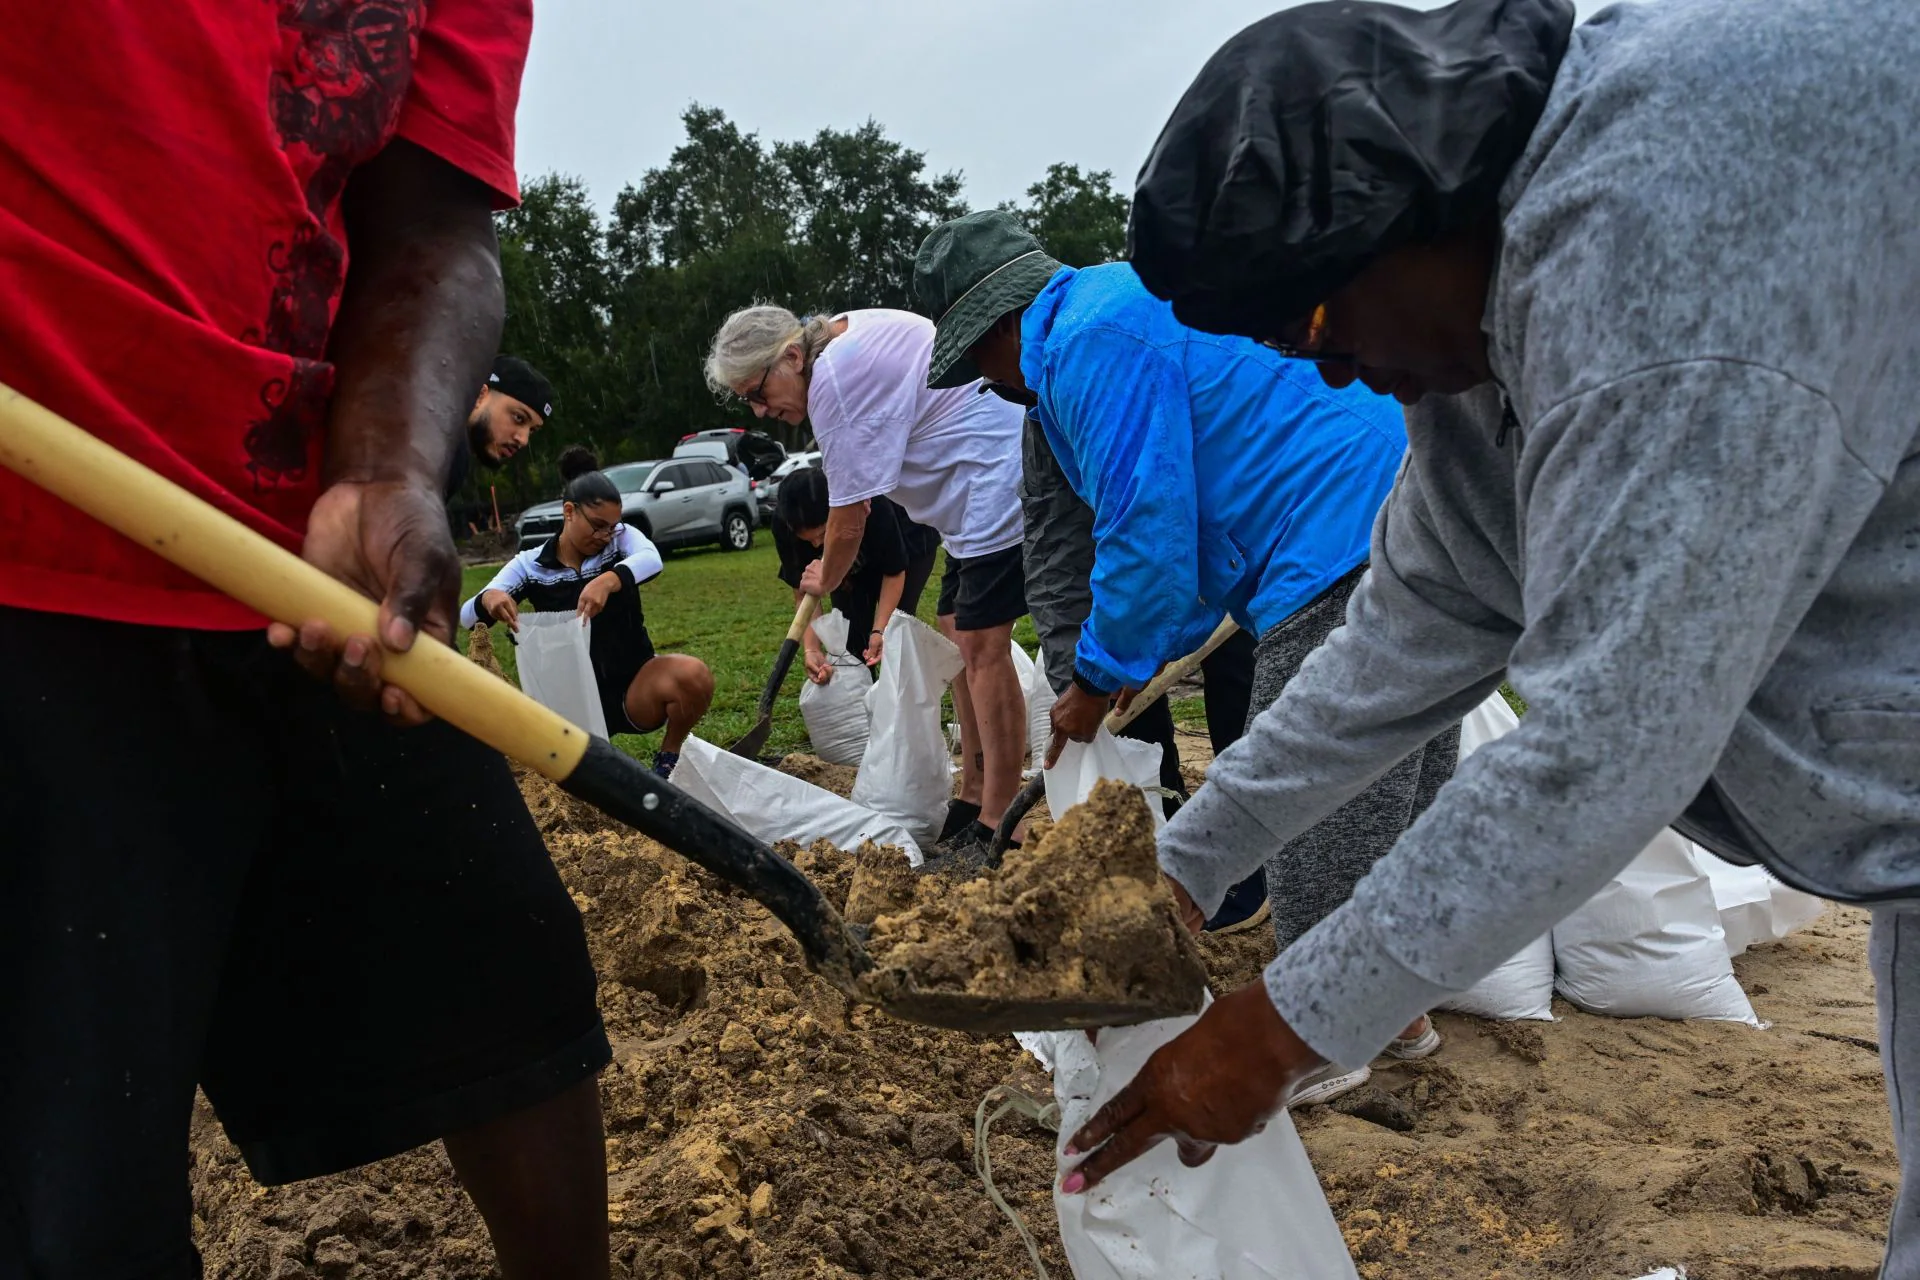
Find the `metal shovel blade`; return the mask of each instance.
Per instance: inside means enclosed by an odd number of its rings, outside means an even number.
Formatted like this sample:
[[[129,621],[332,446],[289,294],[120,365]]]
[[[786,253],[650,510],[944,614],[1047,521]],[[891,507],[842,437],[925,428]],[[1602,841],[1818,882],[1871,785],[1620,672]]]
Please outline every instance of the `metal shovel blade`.
[[[861,975],[860,992],[892,1016],[916,1023],[981,1034],[1000,1034],[1018,1031],[1079,1030],[1132,1025],[1164,1018],[1198,1013],[1203,1005],[1207,972],[1204,959],[1186,929],[1169,913],[1161,943],[1176,961],[1164,971],[1183,975],[1176,984],[1162,989],[1136,991],[1112,998],[1047,998],[992,996],[921,988],[906,969],[881,964]]]

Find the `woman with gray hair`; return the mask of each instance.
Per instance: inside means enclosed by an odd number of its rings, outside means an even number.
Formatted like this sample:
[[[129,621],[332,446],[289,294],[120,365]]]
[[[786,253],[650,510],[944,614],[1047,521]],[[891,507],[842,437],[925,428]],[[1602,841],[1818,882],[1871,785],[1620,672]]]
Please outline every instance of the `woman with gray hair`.
[[[871,498],[886,496],[940,534],[948,555],[939,602],[940,627],[959,647],[966,666],[952,688],[964,759],[962,792],[950,810],[943,836],[952,852],[985,845],[1018,787],[1026,747],[1024,697],[1010,656],[1011,627],[1027,611],[1022,564],[1021,447],[1023,409],[980,391],[978,383],[939,391],[925,387],[935,334],[931,321],[903,310],[870,309],[802,319],[783,307],[761,304],[734,312],[720,326],[704,366],[710,388],[747,401],[757,416],[796,425],[809,421],[819,443],[831,497],[823,554],[802,579],[802,590],[823,597],[841,584],[859,551]]]

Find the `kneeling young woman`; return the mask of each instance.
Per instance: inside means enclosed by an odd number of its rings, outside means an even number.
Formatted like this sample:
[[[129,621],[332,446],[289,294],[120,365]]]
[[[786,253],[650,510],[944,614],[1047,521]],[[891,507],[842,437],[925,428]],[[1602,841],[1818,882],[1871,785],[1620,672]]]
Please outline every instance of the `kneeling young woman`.
[[[622,497],[588,450],[575,446],[561,455],[563,522],[560,532],[539,547],[523,551],[503,566],[488,586],[461,607],[461,626],[472,627],[486,617],[518,630],[518,603],[529,602],[540,612],[572,611],[583,620],[594,620],[589,653],[609,734],[666,731],[652,767],[659,776],[668,777],[688,735],[708,709],[715,689],[712,672],[700,658],[656,653],[646,628],[638,587],[661,572],[663,562],[653,542],[622,521]]]

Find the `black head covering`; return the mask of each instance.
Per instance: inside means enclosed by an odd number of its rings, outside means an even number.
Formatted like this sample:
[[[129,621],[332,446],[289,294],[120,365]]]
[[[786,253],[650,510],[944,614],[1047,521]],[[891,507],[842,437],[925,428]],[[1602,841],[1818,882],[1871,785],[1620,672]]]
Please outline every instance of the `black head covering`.
[[[1175,109],[1139,176],[1128,231],[1129,258],[1149,291],[1172,302],[1180,322],[1206,331],[1269,339],[1303,318],[1380,254],[1405,243],[1429,242],[1477,221],[1495,208],[1498,191],[1539,119],[1573,26],[1571,0],[1464,0],[1427,13],[1354,0],[1334,0],[1281,11],[1241,31],[1213,55]]]

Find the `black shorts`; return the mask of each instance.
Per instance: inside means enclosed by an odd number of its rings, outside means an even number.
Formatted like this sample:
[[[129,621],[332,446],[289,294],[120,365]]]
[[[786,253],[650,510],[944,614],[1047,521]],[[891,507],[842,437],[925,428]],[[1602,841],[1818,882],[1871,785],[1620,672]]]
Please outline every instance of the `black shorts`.
[[[1017,545],[1001,551],[964,559],[948,554],[937,609],[938,616],[954,616],[956,629],[964,631],[983,630],[1015,621],[1028,613],[1025,590],[1023,546]]]
[[[189,1228],[187,1138],[198,1083],[261,1183],[281,1183],[373,1161],[544,1101],[590,1078],[610,1059],[581,922],[501,757],[445,724],[401,731],[343,707],[255,633],[201,633],[129,626],[0,608],[0,1052],[0,1275],[198,1276]]]

